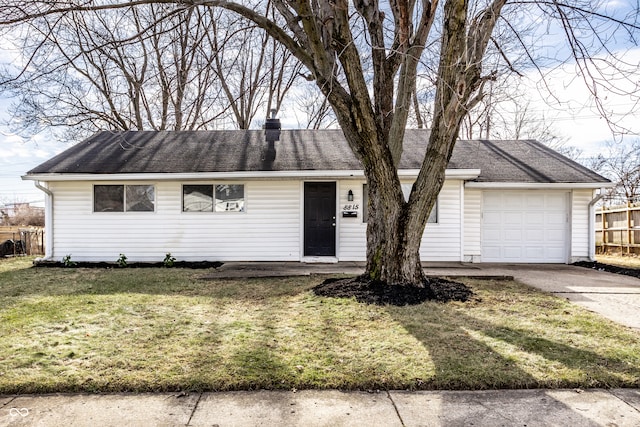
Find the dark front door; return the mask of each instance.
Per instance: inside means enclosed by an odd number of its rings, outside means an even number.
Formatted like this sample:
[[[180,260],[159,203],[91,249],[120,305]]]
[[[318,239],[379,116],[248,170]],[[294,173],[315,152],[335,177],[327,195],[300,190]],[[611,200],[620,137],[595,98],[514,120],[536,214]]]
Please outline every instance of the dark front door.
[[[335,256],[336,236],[335,228],[336,226],[336,186],[335,182],[305,182],[304,187],[304,256]]]

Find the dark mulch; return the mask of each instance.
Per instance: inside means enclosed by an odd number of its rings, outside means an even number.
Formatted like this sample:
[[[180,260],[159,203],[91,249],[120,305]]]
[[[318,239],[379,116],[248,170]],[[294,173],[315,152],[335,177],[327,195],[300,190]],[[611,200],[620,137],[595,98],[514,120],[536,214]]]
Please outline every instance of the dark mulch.
[[[574,265],[582,267],[590,268],[602,271],[626,275],[638,278],[640,278],[640,269],[627,268],[596,262],[580,261],[573,264]]]
[[[68,266],[61,262],[53,261],[40,261],[33,264],[37,267],[75,268],[152,268],[165,267],[162,262],[135,262],[127,263],[126,267],[120,267],[117,263],[103,262],[74,262],[73,266]],[[217,268],[223,265],[223,262],[203,261],[196,261],[192,262],[182,261],[175,261],[171,268],[179,268],[202,269]]]
[[[468,301],[475,294],[464,284],[439,278],[429,278],[425,280],[424,287],[408,286],[390,286],[381,282],[368,280],[361,277],[355,278],[337,279],[333,278],[328,279],[313,288],[313,292],[320,296],[340,298],[355,298],[358,302],[370,304],[403,306],[408,305],[415,305],[427,301],[447,302],[452,301]]]

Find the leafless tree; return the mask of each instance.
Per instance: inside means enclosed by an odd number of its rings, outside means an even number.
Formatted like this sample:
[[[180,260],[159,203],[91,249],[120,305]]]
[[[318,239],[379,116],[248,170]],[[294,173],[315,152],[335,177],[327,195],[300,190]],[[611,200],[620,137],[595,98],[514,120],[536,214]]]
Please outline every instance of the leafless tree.
[[[607,52],[614,35],[634,38],[638,28],[637,13],[620,16],[607,12],[598,1],[576,0],[551,1],[467,0],[428,0],[350,1],[271,0],[286,25],[282,25],[267,14],[262,3],[248,4],[223,0],[179,0],[175,8],[220,7],[238,14],[251,21],[280,43],[304,65],[331,106],[349,145],[363,166],[369,192],[366,277],[396,285],[423,285],[425,277],[421,267],[419,249],[426,222],[444,182],[446,168],[465,116],[482,100],[487,83],[500,76],[493,64],[516,68],[509,55],[513,46],[501,40],[513,40],[527,58],[534,59],[528,41],[520,38],[519,25],[532,26],[532,20],[555,23],[565,37],[569,55],[597,96],[597,83],[607,83],[597,75],[600,55]],[[414,94],[422,84],[431,84],[430,134],[421,168],[408,199],[404,198],[397,171],[403,148],[403,140]],[[44,20],[54,27],[60,18],[71,11],[103,10],[124,7],[120,2],[105,0],[99,3],[54,2],[5,0],[0,12],[0,23],[7,25]],[[127,7],[168,0],[133,0]],[[427,77],[418,85],[418,70]]]
[[[567,138],[556,129],[552,121],[541,111],[537,111],[531,107],[531,101],[527,97],[527,93],[521,86],[518,79],[506,79],[496,82],[490,82],[483,99],[464,119],[461,128],[461,137],[469,139],[500,139],[504,140],[535,139],[570,158],[577,160],[583,152],[577,147],[567,145]]]
[[[618,142],[610,141],[606,144],[606,148],[603,152],[590,160],[590,166],[595,170],[610,179],[616,185],[609,190],[606,197],[607,203],[614,204],[618,204],[635,203],[640,201],[640,140],[636,139],[632,141],[622,141]]]
[[[326,97],[319,92],[315,84],[308,82],[300,82],[292,95],[293,113],[297,120],[299,128],[316,129],[325,129],[334,126],[336,122],[335,116]]]
[[[211,28],[208,37],[215,53],[215,67],[216,75],[233,113],[238,129],[249,129],[259,110],[279,111],[287,94],[299,77],[302,66],[291,53],[274,40],[266,33],[252,24],[248,26],[247,21],[222,9],[210,9],[217,17],[211,20]],[[266,13],[276,20],[271,4],[267,2]]]
[[[221,9],[205,8],[185,8],[170,4],[150,4],[106,10],[73,11],[63,14],[53,23],[45,19],[25,22],[21,27],[20,50],[27,63],[4,71],[5,86],[17,95],[12,126],[23,133],[37,133],[44,127],[58,126],[69,132],[68,138],[76,139],[100,129],[128,130],[209,129],[221,122],[233,123],[237,128],[248,128],[259,110],[271,107],[279,108],[300,67],[290,54],[253,25]]]

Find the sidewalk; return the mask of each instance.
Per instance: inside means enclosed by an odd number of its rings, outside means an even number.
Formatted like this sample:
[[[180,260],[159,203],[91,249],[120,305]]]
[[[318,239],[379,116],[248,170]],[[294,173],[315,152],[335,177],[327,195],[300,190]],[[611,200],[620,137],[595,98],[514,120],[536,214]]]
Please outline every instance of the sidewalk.
[[[398,391],[364,392],[316,391],[271,391],[179,394],[131,394],[10,396],[0,397],[0,426],[210,426],[369,426],[528,426],[640,426],[640,390],[623,389],[607,390],[531,390],[411,392]]]

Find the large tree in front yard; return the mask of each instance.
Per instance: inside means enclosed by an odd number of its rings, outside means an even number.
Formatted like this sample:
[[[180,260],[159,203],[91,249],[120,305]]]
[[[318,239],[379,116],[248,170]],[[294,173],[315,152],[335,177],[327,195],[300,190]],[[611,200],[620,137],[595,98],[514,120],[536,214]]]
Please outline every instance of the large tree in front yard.
[[[237,13],[260,27],[292,53],[309,71],[308,79],[313,79],[330,104],[351,148],[362,164],[368,184],[369,198],[366,276],[393,285],[421,285],[424,280],[419,254],[421,239],[427,220],[444,182],[446,168],[454,147],[463,118],[482,97],[484,84],[496,77],[497,63],[502,62],[502,68],[513,68],[512,50],[501,44],[507,32],[527,58],[533,58],[523,36],[520,25],[537,26],[536,20],[553,19],[567,38],[567,52],[575,52],[574,59],[586,74],[593,71],[589,57],[602,51],[611,35],[620,30],[632,38],[638,28],[632,15],[625,17],[609,16],[599,3],[585,0],[548,1],[466,0],[399,0],[269,0],[278,13],[278,20],[267,14],[267,1],[258,1],[251,4],[218,0],[140,0],[127,3],[126,7],[151,3],[175,3],[176,9],[198,7],[220,7]],[[433,87],[430,132],[423,163],[408,199],[404,199],[397,171],[403,148],[403,138],[417,85],[419,72],[428,75]],[[0,22],[10,26],[45,18],[53,27],[60,15],[74,11],[119,8],[124,7],[124,2],[105,0],[98,2],[57,2],[4,0],[0,12]],[[485,70],[488,48],[501,60]],[[586,44],[582,38],[590,35],[592,44]]]

